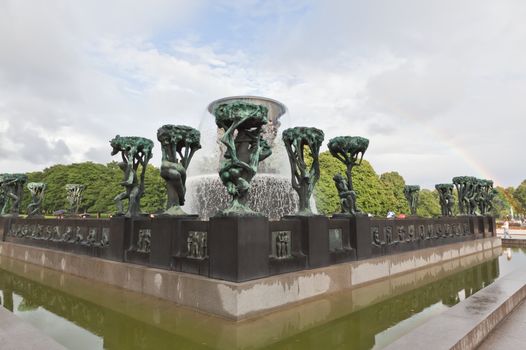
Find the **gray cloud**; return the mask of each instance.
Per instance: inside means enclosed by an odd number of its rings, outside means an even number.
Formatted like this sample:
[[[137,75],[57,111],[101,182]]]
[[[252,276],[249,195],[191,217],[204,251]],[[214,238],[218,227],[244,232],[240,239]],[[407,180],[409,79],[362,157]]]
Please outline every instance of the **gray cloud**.
[[[78,3],[55,0],[46,2],[2,1],[0,8],[0,150],[12,158],[1,160],[1,167],[17,171],[34,170],[57,161],[109,161],[107,141],[116,134],[145,136],[154,139],[157,127],[166,123],[184,123],[197,127],[202,120],[213,124],[205,110],[210,101],[227,95],[261,94],[284,102],[290,110],[283,120],[283,127],[298,125],[316,126],[325,130],[327,139],[342,134],[361,135],[371,139],[367,157],[379,172],[397,170],[410,182],[430,186],[459,174],[490,175],[504,185],[517,185],[524,177],[526,166],[519,158],[524,146],[522,132],[526,127],[524,93],[526,89],[526,48],[519,43],[526,42],[526,3],[515,1],[421,1],[417,0],[327,1],[261,1],[229,2],[141,0],[109,2],[100,0]],[[244,45],[218,35],[215,42],[200,41],[207,33],[177,35],[189,24],[202,23],[204,14],[217,16],[227,13]],[[154,149],[154,165],[159,153]],[[221,19],[215,18],[221,30]]]
[[[22,130],[10,128],[7,132],[3,133],[2,138],[15,145],[16,152],[7,152],[4,155],[5,158],[11,158],[22,159],[34,165],[39,165],[46,164],[50,162],[62,162],[68,159],[71,152],[63,139],[51,140],[47,140],[39,135],[39,130],[27,128]]]

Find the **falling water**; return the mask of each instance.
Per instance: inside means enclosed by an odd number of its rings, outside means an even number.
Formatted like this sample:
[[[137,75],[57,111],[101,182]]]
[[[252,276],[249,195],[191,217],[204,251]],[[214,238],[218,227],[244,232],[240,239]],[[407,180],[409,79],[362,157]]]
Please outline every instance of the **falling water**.
[[[248,207],[269,217],[270,220],[277,220],[283,216],[293,214],[297,209],[298,198],[296,193],[292,188],[290,182],[290,178],[273,174],[257,174],[252,181],[248,196]],[[206,219],[227,207],[231,200],[231,196],[227,192],[225,187],[221,182],[217,174],[210,174],[208,175],[201,175],[188,178],[187,183],[187,201],[183,209],[189,213],[198,213],[201,218]]]
[[[281,124],[280,118],[286,113],[286,107],[280,102],[265,98],[250,96],[239,96],[215,101],[210,104],[199,125],[201,136],[202,149],[196,153],[189,170],[189,176],[186,181],[186,203],[182,209],[188,213],[197,214],[204,219],[208,219],[227,207],[231,200],[231,196],[227,192],[218,175],[219,163],[222,156],[221,144],[219,138],[221,134],[215,124],[215,119],[211,112],[216,104],[224,101],[235,100],[245,100],[253,103],[265,105],[269,111],[269,122],[263,129],[263,136],[272,147],[272,155],[259,164],[258,173],[251,181],[251,187],[248,194],[248,206],[253,210],[266,216],[271,220],[278,220],[283,216],[296,213],[298,205],[298,197],[291,185],[290,168],[285,148],[281,139],[281,133],[278,129]],[[313,197],[311,200],[311,208],[316,213],[316,208]]]

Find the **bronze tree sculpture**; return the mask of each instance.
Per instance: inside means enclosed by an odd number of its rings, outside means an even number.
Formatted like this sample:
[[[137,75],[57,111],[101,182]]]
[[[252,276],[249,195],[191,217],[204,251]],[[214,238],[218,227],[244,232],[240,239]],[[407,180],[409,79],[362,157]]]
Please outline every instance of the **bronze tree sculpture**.
[[[46,183],[36,182],[31,182],[27,184],[27,187],[30,192],[32,198],[30,203],[27,208],[28,217],[38,217],[42,216],[41,208],[43,200],[46,187]]]
[[[219,170],[220,179],[232,197],[231,205],[217,215],[224,216],[259,215],[247,206],[247,196],[251,180],[256,174],[259,162],[271,155],[270,145],[262,137],[262,126],[268,123],[268,109],[264,106],[246,102],[233,100],[235,101],[218,104],[213,111],[217,126],[224,131],[221,142],[226,148]]]
[[[453,214],[454,199],[453,192],[454,184],[436,184],[435,187],[439,195],[439,200],[441,208],[441,216],[452,216]]]
[[[477,215],[477,210],[481,215],[485,215],[493,210],[493,200],[495,196],[495,191],[493,188],[493,181],[489,180],[478,179],[474,177],[467,176],[453,177],[453,182],[456,186],[459,198],[459,210],[461,215]]]
[[[124,178],[121,184],[126,190],[115,197],[117,211],[116,215],[124,215],[127,217],[133,217],[141,215],[140,204],[140,200],[144,192],[144,179],[146,170],[148,163],[152,156],[152,150],[154,146],[153,142],[148,139],[140,137],[122,137],[118,135],[109,142],[112,148],[111,156],[121,152],[122,161],[118,164],[124,174]],[[123,200],[128,198],[128,210],[124,212]],[[139,166],[141,166],[141,171],[140,176],[137,175]]]
[[[480,195],[480,191],[481,185],[479,179],[474,177],[470,177],[468,181],[468,185],[465,198],[467,199],[467,210],[469,215],[476,215],[477,213],[478,206]]]
[[[354,215],[362,212],[357,208],[356,201],[356,194],[353,187],[352,174],[352,168],[361,164],[364,154],[369,146],[369,140],[365,138],[357,136],[340,136],[334,138],[329,141],[328,146],[330,152],[334,157],[342,162],[346,167],[346,182],[341,174],[337,174],[333,179],[339,194],[341,206],[341,211],[345,214]]]
[[[23,186],[27,181],[27,175],[23,174],[2,174],[0,177],[0,186],[2,190],[4,198],[3,202],[3,206],[1,209],[0,215],[14,216],[18,216],[20,209],[20,204],[22,199],[23,191]],[[6,212],[10,206],[10,212],[8,213]]]
[[[86,187],[81,184],[66,184],[65,187],[67,195],[68,211],[69,214],[78,214],[79,209],[82,199],[82,193]]]
[[[481,179],[479,182],[479,188],[478,203],[478,208],[481,215],[486,215],[490,213],[493,208],[493,200],[495,193],[493,187],[493,181],[489,180]]]
[[[157,130],[157,138],[161,144],[162,152],[162,161],[160,170],[161,176],[166,182],[168,198],[167,207],[164,215],[187,215],[180,207],[185,204],[186,182],[186,171],[195,152],[201,148],[199,131],[188,126],[177,125],[165,125]]]
[[[411,215],[415,216],[416,214],[418,203],[419,196],[420,186],[416,185],[405,185],[404,188],[404,194],[408,202],[411,213]]]
[[[283,131],[282,136],[288,155],[292,176],[292,186],[298,194],[299,200],[298,215],[311,215],[312,211],[310,207],[310,198],[316,184],[320,177],[319,160],[319,150],[324,139],[324,134],[321,130],[311,127],[294,127]],[[305,153],[308,152],[312,158],[312,162],[309,168],[305,160]]]
[[[469,209],[469,199],[471,195],[472,191],[471,184],[472,180],[476,178],[466,176],[453,177],[452,181],[456,188],[457,189],[459,213],[462,215],[468,214]]]

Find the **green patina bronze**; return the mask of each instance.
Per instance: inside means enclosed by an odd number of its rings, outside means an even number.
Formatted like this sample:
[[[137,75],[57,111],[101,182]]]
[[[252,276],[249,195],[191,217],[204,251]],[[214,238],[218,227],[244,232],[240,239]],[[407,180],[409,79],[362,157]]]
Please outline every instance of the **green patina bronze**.
[[[419,196],[420,186],[416,185],[407,185],[405,186],[404,187],[404,194],[408,202],[410,208],[411,214],[411,215],[415,216],[416,214],[418,203]]]
[[[74,214],[78,214],[79,209],[82,199],[82,193],[86,187],[81,184],[66,184],[65,187],[67,195],[66,199],[68,206],[68,213],[73,215]]]
[[[319,150],[324,139],[324,135],[323,131],[312,127],[295,127],[284,130],[282,134],[282,138],[286,148],[291,168],[292,180],[292,186],[298,194],[299,198],[299,206],[297,215],[312,215],[312,211],[310,207],[310,198],[316,184],[320,177],[319,158]],[[312,163],[309,168],[305,160],[306,151],[312,158]]]
[[[328,146],[331,155],[345,164],[346,168],[346,179],[340,174],[335,175],[333,178],[340,197],[341,211],[343,214],[354,215],[361,212],[356,205],[356,194],[353,188],[352,173],[352,168],[357,165],[361,164],[364,154],[369,146],[369,140],[365,138],[357,136],[340,136],[334,138],[329,141]]]
[[[0,174],[0,186],[2,195],[2,199],[0,201],[2,205],[0,215],[7,216],[18,216],[20,209],[20,204],[22,199],[23,191],[23,187],[27,180],[27,175],[23,174]],[[8,213],[9,207],[10,209]]]
[[[478,188],[479,190],[477,199],[478,209],[481,215],[488,215],[493,209],[493,200],[496,194],[496,190],[493,187],[493,180],[480,179]]]
[[[493,187],[493,180],[479,179],[469,176],[453,177],[453,183],[457,190],[458,198],[459,211],[461,215],[489,215],[493,209],[493,200],[496,195],[496,191]]]
[[[44,193],[47,186],[45,183],[39,182],[31,182],[27,184],[28,191],[29,189],[31,196],[31,203],[27,206],[28,217],[41,217],[42,213],[41,208],[44,197]]]
[[[112,148],[111,156],[121,152],[122,161],[118,164],[124,174],[124,179],[120,184],[125,187],[125,191],[121,193],[114,198],[117,207],[117,211],[116,215],[124,215],[127,217],[133,217],[141,215],[140,204],[140,200],[144,192],[144,179],[146,170],[148,163],[152,156],[152,150],[154,146],[153,141],[145,138],[132,136],[133,137],[122,137],[118,135],[109,142]],[[124,212],[123,200],[128,199],[128,209]],[[141,166],[141,171],[140,176],[137,175],[139,166]]]
[[[0,215],[4,215],[3,214],[5,210],[4,208],[8,199],[7,196],[7,192],[6,194],[4,186],[2,186],[2,178],[3,174],[0,174]]]
[[[251,180],[256,174],[259,163],[272,154],[269,144],[262,137],[262,126],[268,123],[268,109],[264,106],[241,101],[233,101],[219,104],[213,111],[217,126],[225,132],[220,141],[226,147],[224,158],[221,162],[219,173],[221,181],[226,187],[228,193],[232,196],[232,200],[228,208],[218,213],[219,216],[238,215],[259,215],[246,205],[248,192]]]
[[[162,153],[162,161],[160,170],[161,176],[166,182],[168,198],[167,208],[164,214],[169,215],[188,215],[179,207],[184,205],[186,189],[185,185],[186,181],[186,171],[195,152],[201,148],[200,139],[200,132],[197,130],[188,126],[177,125],[165,125],[157,130],[157,140],[161,143]]]
[[[441,216],[452,216],[453,214],[454,199],[453,192],[454,184],[438,184],[434,186],[439,195],[439,200],[441,208]]]
[[[458,196],[459,211],[461,215],[475,215],[477,207],[478,188],[479,186],[478,180],[474,177],[468,176],[459,176],[452,179],[455,186],[457,190]]]

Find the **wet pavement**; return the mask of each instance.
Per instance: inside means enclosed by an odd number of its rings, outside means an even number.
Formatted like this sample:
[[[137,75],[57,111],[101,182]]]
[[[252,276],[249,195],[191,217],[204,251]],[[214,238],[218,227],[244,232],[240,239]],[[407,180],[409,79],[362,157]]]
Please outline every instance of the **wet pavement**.
[[[498,349],[515,350],[524,349],[526,346],[526,302],[523,301],[522,304],[515,308],[515,310],[491,333],[478,348],[480,350],[491,350]]]

